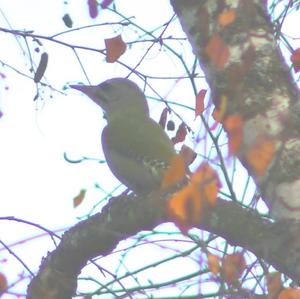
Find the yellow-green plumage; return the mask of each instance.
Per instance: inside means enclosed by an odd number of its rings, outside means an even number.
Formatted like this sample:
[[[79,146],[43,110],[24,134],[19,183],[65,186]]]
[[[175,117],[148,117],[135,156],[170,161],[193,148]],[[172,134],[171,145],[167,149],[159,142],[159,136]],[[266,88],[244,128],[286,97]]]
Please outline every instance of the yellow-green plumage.
[[[171,158],[176,154],[172,143],[167,135],[161,127],[149,117],[149,111],[145,97],[141,90],[134,83],[127,79],[115,78],[104,82],[97,86],[72,86],[88,95],[92,100],[102,107],[106,114],[108,122],[102,133],[102,146],[108,165],[115,176],[129,188],[138,194],[145,194],[159,188],[164,171],[169,166]]]

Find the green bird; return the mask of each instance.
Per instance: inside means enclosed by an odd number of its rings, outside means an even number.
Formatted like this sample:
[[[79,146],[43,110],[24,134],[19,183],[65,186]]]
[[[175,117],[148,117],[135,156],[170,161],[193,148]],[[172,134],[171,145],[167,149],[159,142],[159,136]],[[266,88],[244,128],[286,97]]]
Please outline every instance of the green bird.
[[[139,87],[130,80],[122,78],[113,78],[95,86],[79,85],[69,86],[80,91],[85,94],[104,110],[107,121],[107,125],[102,132],[102,145],[107,164],[112,172],[121,182],[138,195],[144,195],[159,189],[165,172],[170,165],[172,159],[176,154],[175,150],[171,141],[166,133],[160,125],[150,118],[149,113],[149,108],[145,96]]]

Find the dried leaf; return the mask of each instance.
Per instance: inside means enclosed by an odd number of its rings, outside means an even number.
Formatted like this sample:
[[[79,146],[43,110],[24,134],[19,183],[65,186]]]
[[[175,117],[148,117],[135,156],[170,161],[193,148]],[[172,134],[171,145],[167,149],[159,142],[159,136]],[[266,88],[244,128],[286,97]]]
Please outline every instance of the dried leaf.
[[[89,14],[91,18],[96,18],[98,15],[98,4],[97,0],[88,0],[88,2]]]
[[[212,206],[216,204],[217,199],[217,195],[221,186],[218,175],[217,174],[213,168],[208,164],[206,163],[202,163],[198,168],[194,174],[192,175],[191,180],[192,185],[200,191],[201,195],[201,199]]]
[[[208,263],[208,267],[213,274],[216,275],[220,272],[220,260],[218,256],[213,254],[210,254],[210,252],[207,256]]]
[[[170,131],[174,131],[175,129],[175,125],[174,121],[170,120],[169,120],[167,124],[167,130]]]
[[[207,90],[201,89],[196,98],[196,102],[195,117],[196,117],[201,114],[204,110],[204,102],[205,96],[207,92]]]
[[[125,53],[126,49],[126,44],[122,39],[121,35],[119,35],[117,36],[109,39],[105,39],[106,53],[106,60],[108,63],[112,63],[116,61],[121,55]]]
[[[37,83],[41,80],[44,74],[47,67],[48,61],[48,55],[45,51],[44,53],[42,53],[40,61],[34,76],[34,82]]]
[[[278,299],[299,299],[300,297],[300,290],[295,288],[288,288],[284,289],[284,290],[280,292]]]
[[[296,73],[300,71],[300,48],[297,48],[292,54],[290,60],[291,58],[291,61],[293,65],[294,70]]]
[[[233,9],[226,9],[228,10],[224,10],[219,16],[218,19],[218,23],[223,27],[224,27],[230,24],[235,21],[236,15],[236,11]]]
[[[220,70],[223,70],[225,65],[228,60],[229,56],[229,51],[228,47],[225,43],[222,38],[219,34],[214,34],[209,40],[205,48],[205,51],[207,55],[216,68]]]
[[[239,278],[241,277],[244,271],[247,267],[247,265],[243,255],[241,252],[237,252],[232,254],[226,255],[222,263],[222,272],[224,279],[227,283],[231,285],[237,283]]]
[[[272,272],[274,273],[268,273],[266,276],[266,280],[268,292],[268,297],[273,298],[277,298],[279,293],[281,292],[279,291],[283,288],[281,278],[281,273],[277,272]]]
[[[255,143],[252,148],[250,148],[246,154],[246,159],[251,168],[255,173],[256,174],[262,176],[265,172],[269,165],[274,155],[275,151],[275,146],[274,141],[267,139],[266,139]]]
[[[7,289],[8,285],[7,279],[5,275],[1,272],[0,273],[0,296],[1,298],[1,294]]]
[[[185,145],[183,145],[180,151],[180,155],[182,156],[184,161],[185,161],[186,166],[187,166],[191,165],[194,161],[196,159],[197,155],[191,148]]]
[[[84,199],[86,194],[86,190],[85,189],[81,189],[83,190],[80,190],[80,192],[73,200],[73,207],[75,208],[77,207],[82,203]]]
[[[175,155],[172,159],[170,165],[168,169],[165,173],[162,180],[161,187],[163,189],[167,189],[181,182],[185,177],[186,171],[186,167],[185,162],[182,156],[180,155]]]
[[[183,123],[181,123],[176,133],[176,136],[172,138],[172,142],[175,144],[180,143],[178,142],[183,142],[185,139],[187,132],[186,125]]]
[[[200,195],[198,191],[194,189],[192,185],[190,184],[175,193],[171,198],[168,203],[168,212],[176,225],[181,230],[183,234],[186,234],[187,232],[194,223],[193,219],[197,217],[200,222],[202,211],[202,204]]]
[[[242,118],[238,115],[229,115],[225,120],[223,124],[228,134],[229,142],[229,153],[233,155],[237,154],[238,151],[241,145],[243,136],[243,122]]]
[[[66,27],[71,28],[73,27],[73,22],[69,14],[65,14],[62,19]]]
[[[112,2],[113,4],[113,0],[103,0],[101,4],[101,8],[104,9],[106,9]]]
[[[170,216],[178,227],[183,233],[187,232],[189,228],[196,224],[199,224],[201,220],[203,211],[207,205],[212,206],[216,201],[220,184],[217,175],[211,167],[207,164],[202,164],[192,176],[189,184],[173,195],[169,201],[167,206]]]

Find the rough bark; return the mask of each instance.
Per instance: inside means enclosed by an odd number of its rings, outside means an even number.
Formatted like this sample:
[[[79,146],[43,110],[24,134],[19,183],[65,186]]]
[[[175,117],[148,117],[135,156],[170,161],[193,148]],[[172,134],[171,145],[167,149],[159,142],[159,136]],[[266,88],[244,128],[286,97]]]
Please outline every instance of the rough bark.
[[[193,47],[193,52],[199,59],[212,93],[212,98],[216,107],[222,111],[222,122],[232,142],[237,142],[237,130],[240,130],[240,143],[236,151],[237,156],[255,180],[275,219],[300,219],[300,123],[298,91],[291,77],[278,48],[274,36],[273,25],[267,12],[266,1],[256,0],[243,1],[209,0],[205,1],[191,0],[173,0],[171,2]],[[239,118],[240,127],[231,132],[228,121],[235,117]]]
[[[59,246],[43,260],[38,273],[29,286],[27,298],[32,299],[70,299],[76,293],[77,277],[81,270],[89,260],[95,257],[108,254],[117,246],[119,242],[136,233],[145,230],[151,230],[160,224],[171,221],[165,211],[166,197],[155,195],[142,198],[138,197],[124,196],[113,198],[103,211],[78,224],[65,233]],[[212,209],[205,212],[203,217],[195,227],[206,230],[224,238],[232,245],[240,246],[250,251],[293,279],[295,283],[300,283],[300,240],[296,237],[300,232],[299,226],[288,223],[275,224],[263,218],[251,210],[244,209],[237,204],[219,199],[217,205]]]

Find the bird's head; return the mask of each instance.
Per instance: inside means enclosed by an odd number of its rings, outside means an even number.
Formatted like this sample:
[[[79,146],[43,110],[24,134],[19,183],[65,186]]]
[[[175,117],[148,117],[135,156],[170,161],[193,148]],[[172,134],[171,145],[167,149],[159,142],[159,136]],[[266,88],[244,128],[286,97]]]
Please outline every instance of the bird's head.
[[[140,88],[133,82],[127,79],[121,78],[113,78],[95,86],[93,85],[70,85],[70,87],[80,91],[87,95],[90,98],[104,110],[108,119],[115,115],[120,113],[125,114],[130,114],[131,112],[144,114],[149,115],[149,109],[144,95]]]

